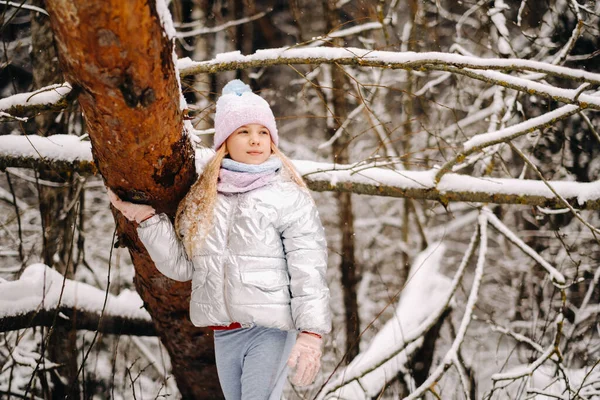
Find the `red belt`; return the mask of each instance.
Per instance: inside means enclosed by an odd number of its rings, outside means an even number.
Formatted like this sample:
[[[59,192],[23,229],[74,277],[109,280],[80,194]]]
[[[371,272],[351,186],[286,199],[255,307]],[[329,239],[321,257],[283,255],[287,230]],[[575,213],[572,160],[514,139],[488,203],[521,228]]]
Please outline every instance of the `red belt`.
[[[234,322],[229,325],[225,326],[208,326],[208,328],[209,328],[216,331],[217,330],[230,330],[242,328],[242,326],[241,324],[237,322]]]

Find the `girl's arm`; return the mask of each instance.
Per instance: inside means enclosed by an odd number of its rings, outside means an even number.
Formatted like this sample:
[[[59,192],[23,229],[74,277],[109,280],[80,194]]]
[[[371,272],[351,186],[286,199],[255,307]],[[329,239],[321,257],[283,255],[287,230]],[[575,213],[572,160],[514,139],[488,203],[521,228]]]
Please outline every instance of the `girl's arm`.
[[[172,223],[169,219],[166,214],[158,214],[140,223],[137,229],[138,235],[159,271],[166,276],[177,281],[187,281],[192,279],[193,273],[193,264],[188,258],[184,246],[176,233]]]
[[[193,264],[188,260],[182,244],[176,234],[173,226],[171,222],[165,214],[155,215],[155,210],[151,206],[142,204],[137,204],[122,200],[111,190],[107,188],[108,196],[113,206],[118,210],[130,221],[139,223],[137,230],[140,239],[144,245],[159,271],[166,276],[172,279],[180,281],[187,281],[192,279],[193,269]]]
[[[281,224],[280,230],[285,251],[290,278],[291,302],[292,314],[297,330],[325,334],[331,330],[331,315],[329,307],[329,291],[325,277],[327,265],[327,250],[324,232],[316,207],[309,193],[299,189],[295,197],[282,212],[280,220]]]

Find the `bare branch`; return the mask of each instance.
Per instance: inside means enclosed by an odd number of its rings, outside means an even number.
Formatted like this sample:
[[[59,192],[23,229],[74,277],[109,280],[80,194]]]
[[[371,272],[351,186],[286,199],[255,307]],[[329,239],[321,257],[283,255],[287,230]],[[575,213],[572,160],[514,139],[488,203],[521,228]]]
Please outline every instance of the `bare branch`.
[[[470,396],[471,389],[471,385],[464,366],[458,356],[457,354],[452,360],[452,363],[456,368],[458,372],[462,388],[463,388],[463,394],[466,400],[471,400],[471,394]]]
[[[579,114],[583,119],[590,130],[600,145],[600,135],[596,129],[595,128],[588,116],[583,112],[580,112]]]
[[[571,34],[570,38],[562,49],[558,53],[556,57],[552,63],[556,65],[561,64],[565,61],[575,45],[576,42],[581,35],[583,30],[584,24],[581,13],[580,13],[578,4],[575,0],[571,0],[571,4],[575,7],[575,11],[577,19],[577,23]]]
[[[40,400],[44,400],[43,398],[36,396],[35,396],[31,393],[26,393],[19,390],[18,389],[10,388],[10,390],[8,386],[0,386],[0,394],[3,394],[8,395],[8,399],[11,396],[24,399]]]
[[[548,391],[546,391],[534,388],[527,388],[527,393],[530,394],[536,395],[535,398],[538,395],[546,397],[553,398],[561,400],[569,400],[572,398],[568,395],[562,396],[563,395],[554,394]]]

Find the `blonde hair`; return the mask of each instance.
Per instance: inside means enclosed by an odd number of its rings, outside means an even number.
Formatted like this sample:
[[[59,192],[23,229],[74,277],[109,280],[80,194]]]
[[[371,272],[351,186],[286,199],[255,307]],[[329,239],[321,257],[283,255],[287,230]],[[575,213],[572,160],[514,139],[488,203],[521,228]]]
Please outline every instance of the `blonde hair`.
[[[302,188],[308,191],[308,188],[306,184],[299,173],[293,165],[290,159],[286,156],[277,148],[273,142],[271,142],[272,153],[276,155],[281,161],[283,166],[283,171],[288,175],[289,179],[295,183]]]
[[[228,154],[225,142],[219,148],[216,153],[208,162],[201,175],[193,185],[178,207],[175,220],[175,226],[177,233],[182,240],[188,256],[192,258],[196,249],[201,247],[213,226],[214,213],[217,196],[217,187],[220,169],[223,158]],[[308,191],[306,184],[289,159],[271,142],[271,150],[282,162],[282,173],[304,190]]]

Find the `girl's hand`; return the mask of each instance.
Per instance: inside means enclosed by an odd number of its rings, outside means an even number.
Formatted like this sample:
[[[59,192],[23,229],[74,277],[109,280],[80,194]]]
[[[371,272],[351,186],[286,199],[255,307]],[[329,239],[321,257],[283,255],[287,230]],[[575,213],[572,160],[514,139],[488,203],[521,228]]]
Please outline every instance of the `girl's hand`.
[[[301,332],[298,336],[297,340],[290,354],[287,364],[290,368],[295,368],[295,372],[291,379],[292,383],[297,386],[307,386],[314,382],[316,375],[320,368],[321,348],[322,339],[317,335],[305,332]]]
[[[138,224],[154,215],[156,213],[154,208],[148,205],[141,204],[137,204],[121,200],[110,188],[107,188],[108,194],[109,199],[113,206],[118,210],[130,221],[134,221],[138,223]]]

